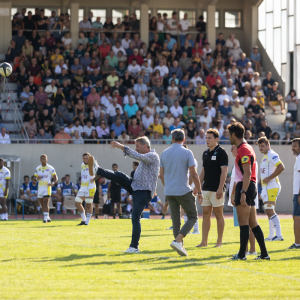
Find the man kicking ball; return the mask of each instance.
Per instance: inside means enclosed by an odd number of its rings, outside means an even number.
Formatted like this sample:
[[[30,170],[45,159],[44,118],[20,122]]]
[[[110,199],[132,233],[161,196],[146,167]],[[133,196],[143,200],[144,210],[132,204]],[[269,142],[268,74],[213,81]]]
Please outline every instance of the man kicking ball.
[[[138,248],[141,231],[141,225],[140,221],[141,215],[146,205],[150,202],[154,195],[156,189],[160,162],[159,157],[155,150],[151,150],[150,140],[146,137],[140,137],[135,140],[136,151],[129,148],[115,141],[111,141],[111,147],[120,149],[127,155],[141,162],[137,168],[132,178],[121,172],[117,171],[105,170],[98,165],[94,157],[90,156],[88,160],[89,172],[90,176],[96,176],[93,180],[97,180],[100,176],[116,182],[124,188],[132,197],[133,206],[132,211],[132,238],[130,246],[125,252],[130,253],[139,253],[140,251]]]
[[[77,195],[75,199],[75,203],[76,207],[80,213],[82,220],[80,224],[78,224],[78,226],[85,225],[89,225],[89,222],[92,216],[93,210],[93,200],[96,190],[96,186],[94,178],[95,177],[90,175],[89,170],[88,161],[91,156],[89,153],[84,153],[82,157],[83,161],[82,165],[81,166],[81,185]],[[86,206],[86,213],[85,215],[85,210],[81,203],[85,200]]]
[[[265,137],[260,137],[257,142],[260,152],[264,155],[260,164],[261,178],[262,190],[261,194],[264,204],[264,208],[269,220],[269,236],[264,240],[269,241],[284,241],[281,231],[280,220],[278,216],[275,211],[276,201],[281,189],[281,187],[278,176],[280,175],[285,168],[278,155],[278,154],[271,149],[269,140]],[[275,228],[276,230],[276,237],[275,234]]]

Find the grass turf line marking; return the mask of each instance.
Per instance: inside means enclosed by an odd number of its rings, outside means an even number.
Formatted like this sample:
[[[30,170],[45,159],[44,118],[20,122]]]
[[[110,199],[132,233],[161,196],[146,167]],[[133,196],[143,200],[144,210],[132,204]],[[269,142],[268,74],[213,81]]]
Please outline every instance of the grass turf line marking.
[[[296,278],[294,277],[281,275],[274,273],[266,273],[245,269],[237,268],[233,268],[229,266],[224,266],[217,264],[207,263],[195,262],[195,261],[191,259],[186,259],[188,260],[182,260],[178,262],[183,262],[192,263],[196,265],[200,265],[205,266],[214,267],[236,271],[239,271],[249,273],[255,275],[267,276],[271,276],[283,279],[292,280],[300,282],[300,278]],[[89,248],[100,249],[106,251],[122,253],[124,253],[124,255],[133,255],[130,253],[125,253],[125,251],[114,249],[110,249],[102,247],[95,246],[91,246],[79,244],[70,244],[66,243],[52,242],[52,244],[63,245],[72,247],[73,246],[77,246],[85,248]],[[178,258],[177,258],[166,256],[162,256],[140,252],[135,254],[139,255],[143,255],[148,257],[151,258],[151,257],[156,258],[164,258],[168,259],[172,261],[178,261],[179,256]],[[17,239],[19,240],[28,242],[28,240],[24,239]],[[41,241],[35,241],[33,242],[44,243]],[[8,239],[13,240],[15,239],[9,238],[5,238]],[[34,240],[30,240],[31,244]]]

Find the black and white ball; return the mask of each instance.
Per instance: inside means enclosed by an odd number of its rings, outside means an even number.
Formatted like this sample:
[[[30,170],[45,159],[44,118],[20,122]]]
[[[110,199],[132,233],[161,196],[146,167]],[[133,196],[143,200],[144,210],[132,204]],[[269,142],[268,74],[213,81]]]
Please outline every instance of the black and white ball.
[[[0,65],[0,74],[5,77],[7,77],[11,75],[12,71],[12,67],[9,63],[5,62],[1,64]]]

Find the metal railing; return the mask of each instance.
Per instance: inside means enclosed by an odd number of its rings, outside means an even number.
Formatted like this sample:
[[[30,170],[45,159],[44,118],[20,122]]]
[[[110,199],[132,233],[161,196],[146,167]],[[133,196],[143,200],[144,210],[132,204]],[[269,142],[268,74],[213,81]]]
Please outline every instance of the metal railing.
[[[24,125],[23,120],[18,108],[18,104],[16,103],[14,99],[9,100],[11,101],[14,107],[14,122],[18,128],[18,129],[21,133],[21,129],[24,133],[23,133],[25,140],[29,141],[29,137]],[[23,140],[24,142],[24,139]]]

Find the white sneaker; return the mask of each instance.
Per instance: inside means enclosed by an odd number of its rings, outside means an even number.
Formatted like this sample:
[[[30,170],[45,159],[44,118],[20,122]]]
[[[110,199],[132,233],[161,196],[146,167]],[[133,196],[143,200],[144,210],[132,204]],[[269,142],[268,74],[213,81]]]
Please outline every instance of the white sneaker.
[[[198,229],[194,229],[194,231],[190,234],[200,234],[200,233]]]
[[[174,240],[170,245],[172,249],[173,248],[179,255],[184,256],[188,256],[187,252],[186,251],[183,247],[182,243],[179,243]]]
[[[130,247],[124,252],[127,253],[140,253],[140,250],[136,248]]]
[[[257,252],[252,252],[248,251],[246,254],[246,256],[250,255],[254,255],[257,256]]]
[[[271,240],[274,241],[284,241],[284,240],[282,236],[280,237],[276,236]]]
[[[93,156],[90,156],[88,160],[89,172],[90,176],[95,176],[97,171],[99,167],[98,163],[97,162]]]
[[[268,237],[264,239],[266,240],[264,241],[272,241],[274,239],[270,237]]]

